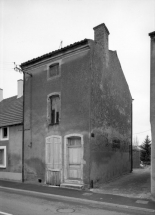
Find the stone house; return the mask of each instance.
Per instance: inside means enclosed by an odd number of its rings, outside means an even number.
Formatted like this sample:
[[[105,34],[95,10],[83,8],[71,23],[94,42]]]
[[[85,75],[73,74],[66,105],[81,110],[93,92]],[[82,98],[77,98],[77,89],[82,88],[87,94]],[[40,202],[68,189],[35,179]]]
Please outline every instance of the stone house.
[[[132,121],[131,123],[132,101],[130,91],[122,70],[116,51],[109,50],[108,45],[109,32],[104,23],[94,28],[94,40],[89,39],[85,39],[60,49],[20,64],[24,74],[24,160],[24,180],[31,181],[41,182],[52,185],[69,186],[79,186],[77,187],[89,186],[91,182],[103,181],[107,181],[122,174],[127,173],[131,171],[131,137]]]
[[[18,84],[18,92],[17,96],[15,96],[5,99],[3,99],[3,91],[4,90],[0,89],[0,179],[17,180],[21,181],[22,179],[22,138],[23,106],[23,81],[19,79]]]

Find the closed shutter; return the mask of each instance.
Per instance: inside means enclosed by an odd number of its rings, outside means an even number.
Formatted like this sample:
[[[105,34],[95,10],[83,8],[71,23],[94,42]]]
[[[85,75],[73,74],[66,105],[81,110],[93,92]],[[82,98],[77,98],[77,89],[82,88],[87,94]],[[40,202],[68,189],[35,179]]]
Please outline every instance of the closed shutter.
[[[46,139],[46,183],[49,184],[56,185],[60,185],[61,178],[62,162],[61,144],[61,137],[57,136],[52,136],[47,138]]]

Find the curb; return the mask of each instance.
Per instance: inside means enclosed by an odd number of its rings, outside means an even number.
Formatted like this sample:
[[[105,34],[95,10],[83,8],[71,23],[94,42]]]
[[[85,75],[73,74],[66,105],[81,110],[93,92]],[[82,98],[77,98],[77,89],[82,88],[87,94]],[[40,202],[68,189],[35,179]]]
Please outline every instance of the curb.
[[[104,206],[109,206],[115,208],[128,209],[140,211],[152,213],[155,213],[155,210],[151,209],[144,208],[140,207],[130,206],[118,204],[110,203],[106,202],[102,202],[93,200],[82,199],[80,198],[70,197],[58,195],[46,193],[39,192],[27,190],[18,189],[5,187],[0,186],[0,189],[6,190],[10,190],[18,192],[23,192],[31,194],[43,196],[52,197],[56,199],[68,200],[73,202],[84,203],[89,203],[96,204]]]

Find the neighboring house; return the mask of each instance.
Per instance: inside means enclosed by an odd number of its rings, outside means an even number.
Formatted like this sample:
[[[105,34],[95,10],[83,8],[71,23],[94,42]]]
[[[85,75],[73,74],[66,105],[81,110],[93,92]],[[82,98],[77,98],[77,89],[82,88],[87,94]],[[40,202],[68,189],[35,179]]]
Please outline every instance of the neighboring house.
[[[140,161],[141,163],[140,158],[140,153],[142,149],[138,146],[133,146],[133,168],[140,168]]]
[[[150,33],[149,34],[151,40],[150,43],[150,115],[151,133],[152,138],[151,151],[151,191],[152,197],[155,201],[155,31]]]
[[[0,179],[17,180],[22,180],[22,133],[23,111],[23,81],[19,79],[18,84],[18,95],[5,99],[3,99],[3,91],[4,90],[0,89]]]
[[[110,51],[108,48],[108,38],[109,32],[104,23],[94,28],[95,36],[95,41],[89,39],[85,39],[60,49],[21,64],[21,67],[24,73],[25,88],[24,101],[25,103],[24,110],[24,174],[25,180],[44,182],[48,184],[66,186],[83,186],[85,185],[89,187],[90,183],[102,180],[103,182],[120,175],[131,171],[131,122],[132,100],[128,85],[124,76],[116,51]]]

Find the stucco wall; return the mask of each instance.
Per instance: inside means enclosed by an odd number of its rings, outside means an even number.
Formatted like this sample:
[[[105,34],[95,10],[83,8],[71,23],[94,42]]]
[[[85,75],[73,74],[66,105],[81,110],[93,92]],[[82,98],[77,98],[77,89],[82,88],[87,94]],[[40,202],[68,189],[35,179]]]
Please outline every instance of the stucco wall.
[[[89,162],[89,102],[90,98],[89,89],[89,78],[90,66],[89,62],[90,54],[88,49],[84,51],[72,53],[66,57],[66,55],[52,59],[48,63],[36,68],[33,67],[32,70],[33,78],[26,76],[25,89],[25,158],[25,180],[35,180],[40,177],[44,182],[45,178],[45,138],[52,135],[60,135],[62,138],[62,149],[63,153],[62,157],[63,165],[64,167],[64,136],[70,134],[82,134],[84,138],[84,163],[90,163]],[[47,99],[48,95],[55,92],[60,93],[61,103],[61,112],[60,121],[59,125],[49,126],[47,122]],[[51,80],[47,80],[47,65],[51,65],[49,64],[54,62],[59,60],[61,69],[61,75]],[[84,164],[84,181],[88,183],[89,173],[89,168]],[[32,113],[30,110],[32,107]]]
[[[0,173],[1,171],[0,178],[3,178],[3,176],[2,172],[6,172],[4,174],[4,178],[7,179],[14,179],[20,180],[19,174],[17,174],[17,178],[15,173],[21,173],[22,169],[22,126],[20,125],[16,125],[18,126],[10,126],[9,129],[9,140],[4,141],[0,141],[0,146],[6,146],[6,168],[0,168]]]
[[[92,135],[91,140],[91,171],[90,175],[91,179],[95,182],[100,180],[107,181],[114,177],[118,176],[126,172],[129,172],[131,167],[131,156],[129,150],[130,145],[131,141],[131,97],[128,86],[122,71],[116,52],[109,51],[109,58],[108,67],[105,61],[103,55],[103,51],[100,46],[96,44],[92,53],[92,74],[91,81],[92,85],[91,92],[91,131]]]

